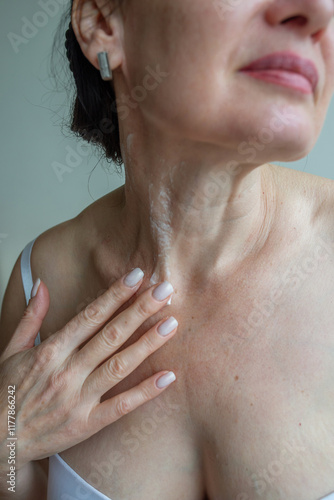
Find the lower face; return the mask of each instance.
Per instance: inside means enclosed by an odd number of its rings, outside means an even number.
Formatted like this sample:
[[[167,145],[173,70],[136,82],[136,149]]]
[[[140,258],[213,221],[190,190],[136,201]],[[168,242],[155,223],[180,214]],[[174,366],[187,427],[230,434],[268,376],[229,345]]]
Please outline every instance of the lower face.
[[[195,0],[163,1],[142,0],[128,3],[124,31],[124,38],[126,58],[123,69],[130,94],[139,86],[144,88],[144,96],[138,103],[147,122],[178,137],[216,145],[240,162],[259,164],[274,161],[294,161],[307,155],[313,147],[321,131],[334,89],[334,27],[332,22],[320,42],[310,44],[311,34],[302,41],[296,32],[282,24],[274,26],[266,22],[264,13],[270,8],[270,0],[246,0],[220,15],[222,0]],[[290,50],[314,61],[318,68],[320,78],[315,92],[307,92],[304,82],[296,77],[260,75],[255,79],[253,75],[239,71],[242,67],[263,56],[282,50]],[[256,154],[249,152],[255,148]]]

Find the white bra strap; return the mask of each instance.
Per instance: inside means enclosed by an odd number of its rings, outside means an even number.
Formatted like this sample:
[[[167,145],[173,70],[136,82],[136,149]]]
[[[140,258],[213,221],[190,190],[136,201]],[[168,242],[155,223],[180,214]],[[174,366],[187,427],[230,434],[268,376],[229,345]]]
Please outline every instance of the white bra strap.
[[[27,306],[30,299],[32,287],[33,287],[33,282],[31,268],[31,253],[33,245],[37,237],[35,239],[28,243],[22,252],[21,257],[21,273],[26,302]],[[40,333],[39,331],[35,341],[35,345],[41,344]]]

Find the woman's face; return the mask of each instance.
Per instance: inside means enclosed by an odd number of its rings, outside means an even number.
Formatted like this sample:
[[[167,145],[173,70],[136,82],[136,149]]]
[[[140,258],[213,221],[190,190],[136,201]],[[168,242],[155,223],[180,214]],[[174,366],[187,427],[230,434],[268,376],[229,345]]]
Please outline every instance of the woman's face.
[[[138,96],[134,87],[139,86],[146,88],[146,98],[135,98],[147,121],[183,138],[217,144],[225,148],[237,149],[240,161],[259,164],[272,161],[292,161],[306,156],[313,147],[320,133],[334,89],[334,0],[124,0],[124,58],[122,66],[129,95]],[[289,51],[312,61],[318,70],[319,80],[315,91],[308,94],[273,83],[254,78],[239,70],[260,57],[282,51]],[[161,75],[154,79],[148,76],[152,70]]]

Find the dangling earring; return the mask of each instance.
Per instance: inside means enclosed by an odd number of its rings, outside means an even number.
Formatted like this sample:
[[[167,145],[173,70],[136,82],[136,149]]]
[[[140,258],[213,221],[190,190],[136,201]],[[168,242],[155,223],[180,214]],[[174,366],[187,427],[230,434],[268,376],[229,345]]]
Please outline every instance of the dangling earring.
[[[101,78],[104,80],[112,80],[112,74],[109,63],[108,57],[108,53],[104,51],[105,52],[102,52],[98,53],[98,58],[100,70]]]

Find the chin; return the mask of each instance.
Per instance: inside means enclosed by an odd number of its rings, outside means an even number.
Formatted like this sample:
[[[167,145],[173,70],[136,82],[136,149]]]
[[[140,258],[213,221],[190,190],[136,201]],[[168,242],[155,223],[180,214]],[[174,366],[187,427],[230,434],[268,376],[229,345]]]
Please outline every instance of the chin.
[[[312,150],[314,145],[314,141],[307,140],[303,140],[303,137],[296,137],[295,140],[283,141],[280,145],[276,145],[275,151],[273,151],[273,156],[276,158],[270,158],[268,162],[278,161],[287,162],[292,162],[300,160],[306,157]]]
[[[283,127],[276,128],[278,122],[274,121],[271,128],[270,123],[271,116],[267,114],[267,119],[261,120],[253,121],[253,126],[243,130],[233,138],[233,143],[237,150],[237,156],[235,160],[251,164],[256,163],[260,164],[269,163],[275,161],[296,161],[308,155],[313,148],[317,140],[317,136],[314,124],[310,118],[304,116],[304,120],[297,120],[296,117],[290,123],[286,123]],[[251,119],[244,122],[249,124]]]
[[[267,146],[274,150],[275,150],[276,156],[280,156],[274,161],[296,161],[305,157],[311,152],[317,141],[319,134],[313,118],[307,113],[296,110],[293,106],[289,107],[291,113],[285,116],[290,116],[290,120],[285,123],[281,130],[274,131],[275,127],[273,126],[271,131],[273,139]],[[267,136],[270,137],[270,135],[267,131]],[[271,122],[275,125],[276,122]]]

